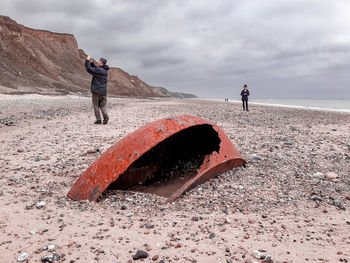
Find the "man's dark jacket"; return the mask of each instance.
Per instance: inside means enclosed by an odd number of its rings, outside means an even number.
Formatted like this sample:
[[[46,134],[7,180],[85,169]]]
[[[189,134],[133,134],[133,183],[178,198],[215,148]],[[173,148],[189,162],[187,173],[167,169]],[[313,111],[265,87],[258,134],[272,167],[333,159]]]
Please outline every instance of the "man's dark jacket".
[[[242,101],[248,101],[248,96],[250,95],[249,92],[248,88],[245,92],[245,90],[242,90],[241,94],[242,98]]]
[[[91,83],[91,92],[97,94],[99,94],[105,96],[107,95],[107,82],[109,66],[107,65],[102,65],[101,67],[97,67],[94,63],[88,60],[85,61],[85,66],[88,73],[90,73],[93,77]]]

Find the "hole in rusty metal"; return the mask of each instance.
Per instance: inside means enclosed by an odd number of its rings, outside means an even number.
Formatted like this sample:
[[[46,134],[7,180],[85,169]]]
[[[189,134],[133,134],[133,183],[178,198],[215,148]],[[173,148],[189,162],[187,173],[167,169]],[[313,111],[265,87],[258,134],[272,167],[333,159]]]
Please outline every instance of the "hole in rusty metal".
[[[116,181],[111,184],[107,190],[127,190],[153,193],[161,196],[168,197],[176,190],[196,175],[206,156],[219,151],[221,142],[218,134],[211,125],[205,124],[191,127],[181,131],[173,135],[160,143],[144,154],[129,167]]]

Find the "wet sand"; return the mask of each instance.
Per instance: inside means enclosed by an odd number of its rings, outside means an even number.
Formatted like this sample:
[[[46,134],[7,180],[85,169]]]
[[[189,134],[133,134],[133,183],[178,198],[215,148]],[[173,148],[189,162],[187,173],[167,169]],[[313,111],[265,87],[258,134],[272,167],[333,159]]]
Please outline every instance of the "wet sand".
[[[29,254],[28,262],[40,262],[42,257],[55,254],[59,262],[132,262],[137,249],[147,251],[149,255],[143,262],[243,262],[268,262],[270,258],[258,259],[259,256],[271,256],[270,262],[350,262],[350,114],[308,110],[250,105],[250,112],[243,112],[239,104],[199,100],[131,99],[109,98],[108,105],[110,120],[109,125],[95,125],[90,98],[69,96],[55,97],[32,95],[18,96],[0,95],[0,262],[16,262],[18,257],[24,252]],[[189,191],[173,203],[164,204],[165,198],[147,193],[113,190],[106,192],[98,202],[74,202],[66,197],[67,192],[83,171],[89,167],[103,152],[126,135],[149,122],[162,118],[183,114],[189,114],[204,118],[219,125],[226,133],[248,163],[246,168],[240,167],[225,173]],[[90,154],[86,152],[95,149],[100,151]]]

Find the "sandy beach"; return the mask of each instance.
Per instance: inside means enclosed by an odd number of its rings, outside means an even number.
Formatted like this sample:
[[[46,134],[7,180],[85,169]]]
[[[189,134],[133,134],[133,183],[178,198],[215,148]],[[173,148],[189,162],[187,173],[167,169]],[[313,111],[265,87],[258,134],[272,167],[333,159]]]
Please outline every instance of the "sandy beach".
[[[94,117],[90,98],[74,96],[59,96],[55,97],[34,95],[16,96],[0,95],[0,262],[15,262],[22,256],[25,262],[104,262],[109,263],[134,262],[133,257],[139,249],[148,253],[148,257],[137,261],[153,262],[350,262],[350,113],[343,113],[250,105],[250,112],[243,112],[240,104],[200,100],[152,99],[132,99],[108,98],[108,108],[110,119],[109,125],[93,125]],[[246,168],[238,167],[215,178],[187,192],[179,199],[172,203],[164,203],[164,198],[150,194],[125,191],[107,191],[98,202],[75,202],[66,197],[67,192],[80,175],[107,149],[134,130],[154,120],[184,114],[189,114],[203,118],[215,123],[223,129],[247,162]],[[96,153],[86,154],[93,149],[99,149]]]

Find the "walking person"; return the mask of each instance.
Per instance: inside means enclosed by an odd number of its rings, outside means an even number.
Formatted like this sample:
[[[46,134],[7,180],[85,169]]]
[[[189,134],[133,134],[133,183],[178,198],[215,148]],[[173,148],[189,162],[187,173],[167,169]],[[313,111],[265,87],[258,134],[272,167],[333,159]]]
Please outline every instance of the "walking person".
[[[248,97],[250,94],[248,88],[247,90],[247,86],[245,83],[244,88],[241,92],[242,100],[243,111],[249,111],[248,106]]]
[[[95,124],[102,124],[102,121],[100,111],[102,114],[103,120],[103,124],[108,124],[109,116],[106,110],[107,98],[107,82],[109,66],[107,64],[106,66],[107,60],[101,57],[96,67],[94,63],[92,57],[88,56],[85,62],[85,66],[88,73],[92,75],[91,87],[92,99],[93,106],[96,119]]]

